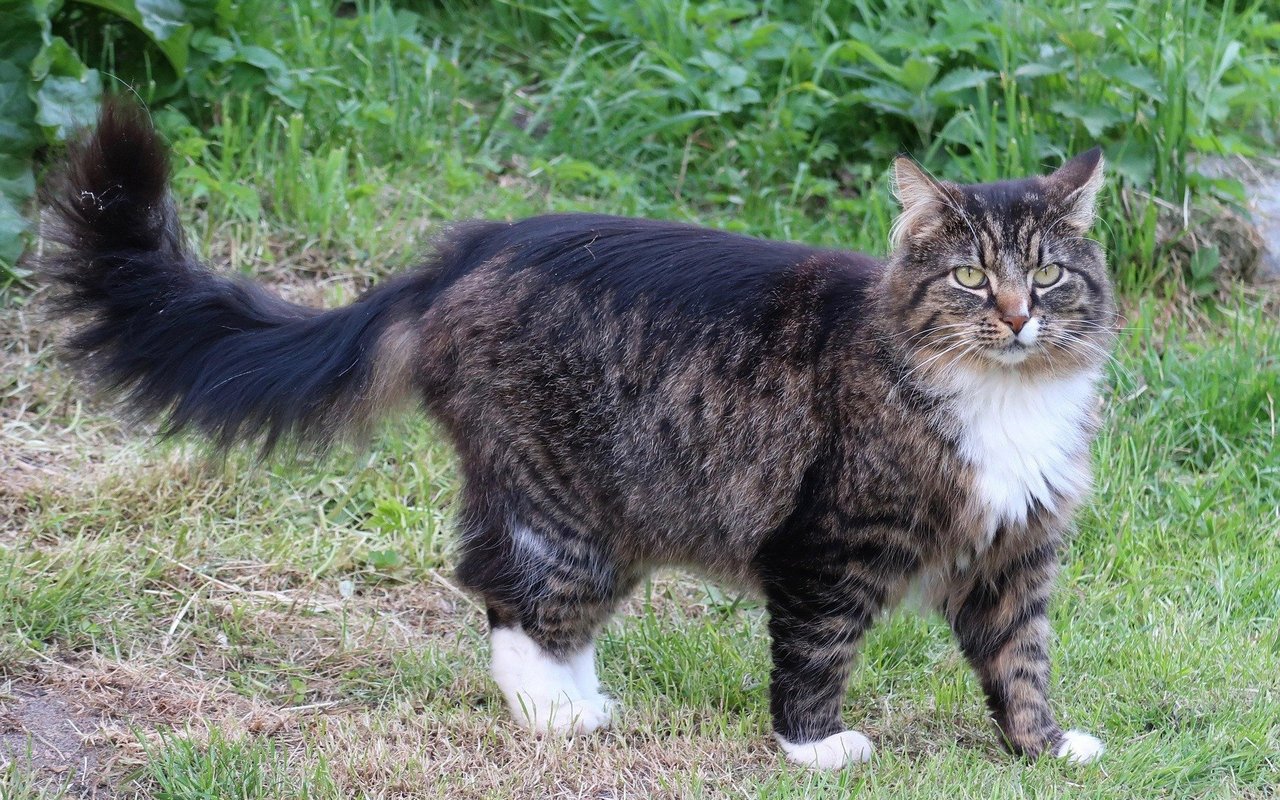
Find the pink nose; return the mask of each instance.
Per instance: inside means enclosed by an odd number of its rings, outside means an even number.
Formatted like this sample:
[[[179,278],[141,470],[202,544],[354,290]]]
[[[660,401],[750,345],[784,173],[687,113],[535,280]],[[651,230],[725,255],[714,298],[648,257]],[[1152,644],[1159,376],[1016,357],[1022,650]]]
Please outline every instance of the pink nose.
[[[1029,319],[1029,315],[1018,313],[1006,313],[1001,315],[1001,320],[1010,327],[1015,334],[1018,334]]]

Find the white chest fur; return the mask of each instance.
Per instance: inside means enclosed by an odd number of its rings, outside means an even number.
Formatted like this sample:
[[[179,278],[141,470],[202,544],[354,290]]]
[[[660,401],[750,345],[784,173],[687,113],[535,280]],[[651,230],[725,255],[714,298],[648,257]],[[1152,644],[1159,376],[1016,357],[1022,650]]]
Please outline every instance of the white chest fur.
[[[962,455],[975,469],[977,500],[986,519],[987,545],[1000,525],[1025,523],[1033,502],[1055,511],[1061,497],[1077,497],[1086,491],[1090,479],[1086,456],[1097,374],[1091,372],[1064,378],[1028,379],[1012,371],[968,372],[955,374],[951,388],[955,390],[951,411],[960,428]]]

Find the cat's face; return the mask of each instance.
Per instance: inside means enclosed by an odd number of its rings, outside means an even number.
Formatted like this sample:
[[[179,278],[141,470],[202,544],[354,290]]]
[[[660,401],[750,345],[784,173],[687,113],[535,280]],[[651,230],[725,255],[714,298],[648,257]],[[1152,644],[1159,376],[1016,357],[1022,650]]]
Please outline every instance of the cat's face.
[[[1086,236],[1094,220],[1095,199],[1103,178],[1102,154],[1096,149],[1075,158],[1049,176],[990,184],[960,185],[934,180],[907,158],[899,158],[895,165],[896,190],[904,211],[893,228],[895,249],[886,274],[882,307],[888,313],[892,337],[902,346],[912,367],[926,374],[963,366],[975,369],[1063,375],[1094,367],[1107,357],[1114,335],[1115,308],[1101,246]]]

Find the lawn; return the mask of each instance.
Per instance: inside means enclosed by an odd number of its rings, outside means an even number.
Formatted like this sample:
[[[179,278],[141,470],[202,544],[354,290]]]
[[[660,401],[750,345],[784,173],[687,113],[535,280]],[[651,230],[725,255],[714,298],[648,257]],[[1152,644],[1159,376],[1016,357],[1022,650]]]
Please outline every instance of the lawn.
[[[0,309],[0,746],[0,797],[288,798],[799,797],[1273,797],[1280,786],[1280,298],[1214,271],[1230,254],[1178,219],[1236,214],[1241,185],[1196,170],[1203,156],[1258,164],[1277,150],[1280,23],[1264,4],[1168,2],[1008,4],[968,2],[793,3],[326,3],[297,1],[197,8],[182,81],[152,35],[89,5],[68,4],[52,25],[87,69],[134,85],[175,147],[175,193],[197,250],[225,270],[248,273],[298,302],[333,305],[412,262],[446,221],[577,209],[648,215],[883,253],[893,210],[885,176],[892,154],[907,149],[942,176],[970,180],[1029,174],[1100,141],[1114,166],[1098,235],[1109,251],[1125,317],[1096,444],[1097,492],[1078,522],[1054,604],[1054,706],[1061,721],[1103,737],[1109,750],[1096,766],[1017,761],[1000,750],[975,682],[941,620],[897,611],[869,636],[848,691],[845,718],[878,746],[872,763],[829,775],[787,766],[769,737],[765,619],[758,603],[685,574],[665,573],[643,586],[600,641],[601,679],[624,709],[612,731],[579,740],[533,739],[512,725],[488,676],[483,610],[451,581],[450,511],[458,480],[449,448],[421,415],[389,421],[365,452],[261,463],[247,452],[214,459],[193,442],[160,442],[82,390],[55,359],[56,330],[40,317],[41,288],[12,283]]]

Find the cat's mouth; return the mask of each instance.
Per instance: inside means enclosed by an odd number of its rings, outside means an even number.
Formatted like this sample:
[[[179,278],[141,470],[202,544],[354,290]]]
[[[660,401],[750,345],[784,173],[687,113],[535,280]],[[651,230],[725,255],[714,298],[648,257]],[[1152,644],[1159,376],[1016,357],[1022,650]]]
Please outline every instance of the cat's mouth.
[[[987,348],[982,351],[987,357],[1005,366],[1015,366],[1026,360],[1037,347],[1033,344],[1025,344],[1015,337],[1002,345]]]
[[[1036,351],[1039,347],[1041,323],[1038,319],[1033,318],[1003,342],[986,348],[983,353],[1001,365],[1012,366],[1022,363]]]

